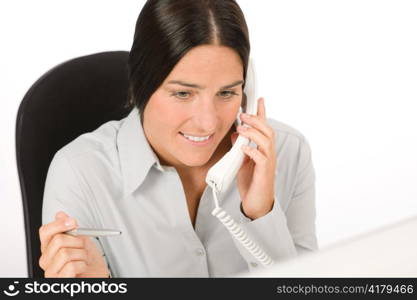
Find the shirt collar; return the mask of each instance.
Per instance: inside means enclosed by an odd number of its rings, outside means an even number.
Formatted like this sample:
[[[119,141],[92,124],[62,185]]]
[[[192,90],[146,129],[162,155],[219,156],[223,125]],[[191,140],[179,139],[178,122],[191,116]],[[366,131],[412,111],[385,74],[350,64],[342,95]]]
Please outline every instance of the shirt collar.
[[[124,120],[120,127],[117,139],[117,144],[123,180],[124,195],[126,196],[134,192],[143,182],[152,166],[154,166],[161,171],[165,171],[165,169],[161,166],[158,158],[151,147],[148,142],[141,124],[139,112],[137,108],[134,108]]]

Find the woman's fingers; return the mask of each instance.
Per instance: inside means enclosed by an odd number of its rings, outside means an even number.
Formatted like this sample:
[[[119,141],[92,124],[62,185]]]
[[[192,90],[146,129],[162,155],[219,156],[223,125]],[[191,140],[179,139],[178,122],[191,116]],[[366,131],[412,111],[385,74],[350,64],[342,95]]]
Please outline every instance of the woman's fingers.
[[[264,98],[262,97],[258,99],[258,114],[257,112],[258,117],[259,117],[264,120],[266,120],[266,112]]]
[[[258,103],[258,111],[257,115],[241,114],[241,118],[244,123],[251,126],[250,128],[242,126],[238,126],[237,130],[241,134],[247,137],[252,141],[256,143],[259,149],[264,155],[268,157],[271,153],[275,140],[275,133],[273,129],[267,124],[266,119],[265,107],[264,102],[264,98],[259,98]]]
[[[82,249],[84,246],[84,241],[80,238],[71,236],[66,234],[58,233],[53,237],[45,250],[42,255],[39,261],[41,268],[45,270],[50,267],[53,259],[61,248],[75,248]]]
[[[272,150],[273,140],[274,139],[266,137],[262,134],[261,134],[259,130],[252,128],[246,128],[242,126],[238,126],[237,130],[238,130],[239,133],[248,138],[255,143],[262,152],[264,155],[269,156],[269,154]]]
[[[274,138],[274,130],[269,126],[267,124],[265,120],[261,119],[261,117],[253,115],[241,114],[242,121],[246,124],[258,130],[264,135],[269,138]]]
[[[242,145],[242,149],[244,153],[248,155],[256,164],[261,166],[266,164],[267,163],[267,159],[263,153],[262,153],[257,149],[250,147],[246,145]]]
[[[61,277],[66,278],[73,278],[77,276],[77,274],[81,274],[86,272],[87,270],[87,266],[86,262],[82,261],[72,261],[67,263],[66,263],[64,267],[62,269],[57,275],[61,278]]]
[[[39,265],[45,272],[45,277],[84,277],[91,274],[97,277],[108,277],[109,271],[105,259],[97,246],[88,236],[72,236],[64,233],[78,226],[76,220],[61,211],[56,214],[53,222],[44,225],[39,229],[39,233],[41,242],[41,250],[42,254],[39,260]]]
[[[60,248],[57,253],[52,259],[49,270],[47,270],[53,274],[58,274],[68,262],[75,261],[83,261],[87,262],[88,256],[87,251],[84,249],[68,248]]]
[[[39,233],[41,245],[41,250],[42,254],[44,252],[53,236],[57,234],[57,233],[61,233],[72,229],[76,227],[77,223],[75,219],[68,217],[63,217],[63,215],[59,215],[61,216],[59,217],[56,216],[56,220],[50,223],[44,225],[39,228]]]

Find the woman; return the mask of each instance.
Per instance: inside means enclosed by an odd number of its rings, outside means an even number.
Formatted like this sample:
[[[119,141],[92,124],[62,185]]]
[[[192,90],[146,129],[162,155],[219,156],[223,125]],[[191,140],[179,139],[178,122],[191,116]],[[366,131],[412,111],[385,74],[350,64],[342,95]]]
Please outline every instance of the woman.
[[[205,180],[208,170],[229,150],[240,133],[256,143],[257,148],[244,147],[245,159],[235,182],[220,199],[221,205],[265,251],[276,263],[317,248],[315,225],[314,173],[308,142],[298,131],[280,122],[266,119],[264,100],[259,98],[257,115],[242,115],[241,120],[252,127],[248,129],[234,126],[239,109],[245,103],[243,91],[250,50],[248,31],[243,14],[234,0],[151,0],[146,2],[138,18],[133,44],[128,61],[131,113],[124,120],[108,122],[93,132],[81,136],[57,152],[50,166],[45,187],[43,213],[43,225],[40,229],[41,249],[42,255],[39,262],[47,277],[189,277],[224,276],[260,269],[257,260],[230,235],[225,227],[211,213],[214,207],[213,199]],[[62,233],[75,227],[114,228],[124,232],[121,236],[97,240],[84,236],[74,237]]]

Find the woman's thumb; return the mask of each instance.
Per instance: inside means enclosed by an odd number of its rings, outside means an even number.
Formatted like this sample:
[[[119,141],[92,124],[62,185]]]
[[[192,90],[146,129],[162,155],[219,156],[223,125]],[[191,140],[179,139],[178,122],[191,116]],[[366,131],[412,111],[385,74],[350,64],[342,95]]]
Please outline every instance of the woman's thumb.
[[[62,211],[60,211],[56,213],[55,218],[58,219],[63,219],[68,217],[68,215]]]

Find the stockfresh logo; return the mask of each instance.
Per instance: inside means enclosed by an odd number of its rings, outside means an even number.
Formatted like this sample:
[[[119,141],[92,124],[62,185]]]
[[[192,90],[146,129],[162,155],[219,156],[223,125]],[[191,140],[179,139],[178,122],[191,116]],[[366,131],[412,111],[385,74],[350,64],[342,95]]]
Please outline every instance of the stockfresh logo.
[[[20,284],[19,283],[19,281],[14,281],[14,284],[10,284],[7,289],[2,292],[8,296],[15,296],[19,294],[20,292],[20,291],[16,289],[16,285]]]

